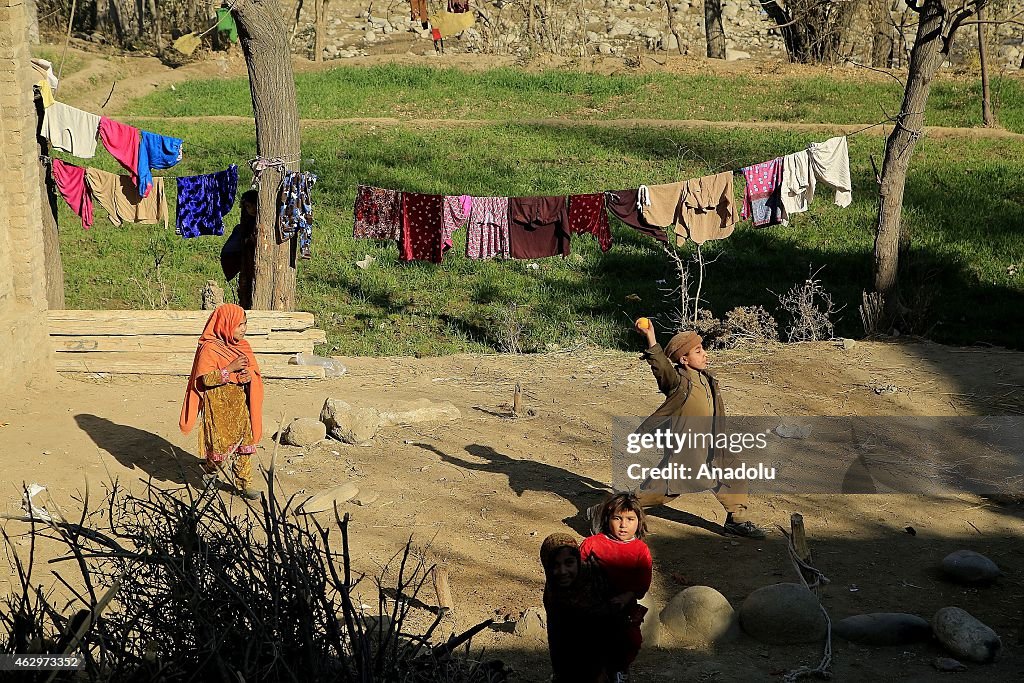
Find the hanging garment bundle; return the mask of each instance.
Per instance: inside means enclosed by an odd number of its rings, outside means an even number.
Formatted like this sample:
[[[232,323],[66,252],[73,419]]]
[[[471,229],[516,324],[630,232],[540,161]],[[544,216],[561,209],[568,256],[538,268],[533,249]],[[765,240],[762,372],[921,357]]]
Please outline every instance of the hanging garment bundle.
[[[151,169],[166,169],[174,166],[182,159],[183,141],[177,138],[157,134],[141,130],[136,174],[139,194],[146,198],[153,180]]]
[[[552,196],[548,197],[518,197],[509,199],[509,222],[510,252],[513,259],[534,259],[560,255],[564,257],[570,254],[570,236],[568,230],[568,211],[567,198],[563,196]]]
[[[656,226],[652,226],[644,220],[641,214],[638,202],[639,196],[639,189],[628,189],[624,190],[606,191],[606,206],[610,212],[624,224],[662,242],[668,242],[666,231]]]
[[[56,187],[74,213],[80,217],[84,229],[89,229],[93,223],[93,202],[86,183],[86,169],[64,162],[59,159],[52,159],[52,173]]]
[[[223,219],[230,211],[234,203],[237,189],[238,177],[238,165],[232,164],[226,170],[210,174],[177,178],[176,231],[187,239],[205,235],[221,236],[224,231]]]
[[[482,260],[497,258],[510,259],[509,210],[509,199],[505,197],[473,197],[471,210],[467,230],[467,241],[466,256],[471,259]]]
[[[467,195],[459,196],[445,196],[443,206],[443,218],[442,231],[440,239],[440,246],[441,258],[453,245],[453,233],[467,225],[472,210],[473,198]]]
[[[401,239],[400,258],[405,261],[418,260],[432,261],[438,264],[441,260],[441,248],[443,229],[443,210],[444,196],[437,195],[403,192],[402,205],[402,214],[403,218]]]
[[[770,161],[760,163],[742,169],[746,184],[741,217],[752,221],[756,227],[765,227],[781,223],[784,218],[781,197],[783,166],[782,158],[778,157]]]
[[[165,229],[168,225],[168,211],[163,178],[153,178],[152,191],[145,199],[139,195],[138,189],[130,176],[113,174],[96,168],[87,168],[86,179],[93,196],[107,210],[110,221],[116,226],[121,226],[125,222],[148,224],[163,222]]]
[[[402,211],[402,193],[398,191],[370,186],[358,185],[354,209],[354,221],[353,236],[357,239],[371,239],[399,241],[401,237]]]
[[[724,239],[732,234],[737,220],[734,196],[733,173],[730,171],[686,181],[680,211],[680,223],[676,227],[676,239],[679,246],[684,245],[686,237],[699,245],[709,240]]]
[[[568,231],[570,235],[577,234],[592,234],[597,239],[602,252],[606,252],[612,247],[612,236],[610,231],[608,214],[605,208],[605,196],[601,193],[574,195],[569,198],[568,221]]]
[[[784,166],[781,197],[786,216],[807,211],[814,197],[817,182],[825,183],[835,189],[835,203],[844,208],[852,202],[852,187],[849,167],[848,144],[846,137],[834,137],[822,143],[813,143],[805,150],[782,157]]]
[[[646,186],[642,186],[639,199],[640,212],[644,222],[650,225],[665,228],[676,223],[683,194],[685,182],[677,182],[668,184]]]
[[[45,111],[40,131],[54,148],[70,153],[79,158],[91,158],[95,156],[97,144],[97,133],[101,125],[101,117],[59,102],[53,102]]]
[[[100,137],[106,149],[131,175],[134,183],[138,186],[138,178],[140,135],[140,130],[134,127],[113,120],[106,117],[101,117],[99,127]]]
[[[299,252],[302,259],[311,259],[311,243],[313,219],[313,210],[311,198],[312,189],[318,179],[314,173],[302,171],[286,171],[283,177],[279,194],[277,230],[279,243],[283,243],[298,234]]]

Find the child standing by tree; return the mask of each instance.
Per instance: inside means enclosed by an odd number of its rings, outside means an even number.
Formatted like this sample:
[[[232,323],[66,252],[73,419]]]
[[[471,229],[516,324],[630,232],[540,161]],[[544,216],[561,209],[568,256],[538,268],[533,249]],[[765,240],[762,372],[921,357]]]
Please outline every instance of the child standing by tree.
[[[628,669],[638,654],[642,643],[640,625],[647,610],[638,604],[651,586],[653,562],[649,549],[642,539],[648,533],[643,509],[635,495],[621,492],[605,503],[601,510],[601,533],[588,537],[580,547],[581,560],[586,563],[593,557],[606,578],[611,596],[611,604],[620,612],[619,627],[608,646],[616,683],[629,680]]]
[[[190,433],[199,417],[199,450],[204,459],[205,481],[210,485],[216,481],[218,472],[229,459],[238,493],[250,500],[259,499],[259,493],[251,488],[252,472],[251,457],[262,434],[263,385],[260,371],[250,344],[244,339],[246,331],[246,314],[242,308],[234,304],[222,304],[212,313],[199,340],[178,425],[184,434]]]

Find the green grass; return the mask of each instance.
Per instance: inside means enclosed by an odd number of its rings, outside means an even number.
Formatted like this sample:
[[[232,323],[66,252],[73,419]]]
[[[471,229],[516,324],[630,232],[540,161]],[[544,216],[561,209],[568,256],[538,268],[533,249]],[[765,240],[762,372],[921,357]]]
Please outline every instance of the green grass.
[[[543,259],[535,271],[518,261],[476,262],[464,258],[464,230],[457,234],[456,247],[441,265],[398,262],[396,246],[352,239],[352,205],[357,182],[424,192],[511,195],[586,192],[670,181],[756,162],[806,146],[813,134],[743,130],[632,130],[627,133],[599,128],[536,127],[500,124],[455,130],[355,125],[319,126],[303,132],[303,153],[321,179],[314,191],[316,223],[312,261],[299,263],[298,307],[313,312],[329,337],[327,352],[345,354],[435,354],[499,349],[504,320],[511,309],[524,327],[521,343],[527,351],[585,341],[607,347],[634,348],[635,340],[628,321],[642,314],[664,315],[669,308],[656,281],[673,277],[668,259],[652,240],[614,223],[615,246],[605,255],[587,235],[573,240],[574,259]],[[986,342],[1020,347],[1024,318],[1024,284],[1007,268],[1024,263],[1024,230],[1020,229],[1024,197],[1024,144],[1015,140],[925,139],[918,146],[906,188],[906,221],[910,244],[904,288],[934,296],[928,314],[935,340],[954,343]],[[820,278],[842,306],[838,334],[860,335],[856,306],[870,282],[877,195],[868,155],[882,156],[883,139],[861,135],[850,139],[855,202],[845,210],[832,205],[824,190],[807,214],[798,215],[790,226],[756,229],[743,222],[729,239],[707,245],[708,267],[703,296],[719,317],[734,306],[762,304],[778,316],[776,296],[806,277],[809,265],[825,266]],[[198,308],[200,287],[207,279],[222,280],[217,256],[225,238],[180,239],[160,226],[111,226],[98,204],[95,228],[84,233],[62,201],[60,219],[68,307],[91,308],[149,307],[156,300],[158,287],[150,283],[155,255],[164,254],[160,275],[169,288],[171,307]],[[186,138],[186,159],[171,172],[180,175],[213,171],[253,156],[254,140],[249,125],[168,123],[148,128]],[[366,272],[353,265],[367,253],[378,261]],[[103,154],[94,165],[116,171],[116,162]],[[248,168],[243,164],[240,190],[248,186]],[[228,231],[237,222],[237,206],[227,222]]]
[[[57,74],[61,66],[61,56],[63,51],[59,48],[50,48],[36,45],[31,47],[32,57],[44,59],[51,62],[54,74]],[[66,77],[84,68],[85,64],[84,60],[80,57],[69,51],[65,56],[61,77]]]
[[[296,75],[298,105],[301,117],[323,119],[366,117],[508,119],[569,118],[579,120],[634,118],[841,123],[869,123],[884,119],[883,111],[898,112],[903,88],[894,80],[871,78],[746,76],[649,74],[608,76],[560,70],[529,73],[509,68],[470,73],[453,69],[386,65],[369,68],[347,67]],[[155,92],[133,103],[126,112],[136,115],[183,116],[212,115],[252,115],[247,79],[192,81]],[[927,115],[927,124],[959,127],[980,125],[980,85],[974,80],[939,80],[935,83]],[[998,121],[1009,130],[1024,132],[1024,88],[1017,79],[995,78],[992,85]]]

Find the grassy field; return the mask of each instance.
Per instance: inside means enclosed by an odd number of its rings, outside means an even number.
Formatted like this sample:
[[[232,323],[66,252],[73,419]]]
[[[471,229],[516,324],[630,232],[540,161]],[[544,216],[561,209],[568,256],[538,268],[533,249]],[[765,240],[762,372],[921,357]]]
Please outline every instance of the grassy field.
[[[666,182],[761,161],[805,146],[814,135],[756,130],[609,130],[604,128],[531,126],[498,123],[466,129],[420,130],[405,126],[325,125],[303,129],[303,153],[320,179],[315,192],[314,260],[299,263],[298,307],[314,312],[329,336],[328,352],[339,354],[434,354],[498,349],[518,324],[524,351],[583,343],[631,349],[637,344],[628,322],[640,314],[665,315],[669,307],[657,281],[673,277],[669,260],[654,241],[614,223],[615,247],[603,255],[589,236],[574,239],[571,259],[543,259],[535,271],[520,261],[476,262],[464,258],[464,232],[457,233],[455,249],[442,265],[398,263],[396,246],[352,239],[352,205],[357,182],[415,191],[490,195],[566,194]],[[1024,143],[1014,140],[923,139],[914,158],[906,192],[907,255],[906,292],[931,298],[924,319],[933,339],[953,343],[985,342],[1020,347],[1024,318],[1024,286],[1017,272],[1024,261],[1024,230],[1020,228],[1024,197]],[[756,229],[743,222],[729,239],[708,245],[705,254],[710,260],[702,296],[718,317],[734,306],[761,304],[777,315],[777,296],[807,276],[809,266],[824,267],[820,277],[843,309],[837,333],[857,337],[861,332],[856,306],[870,279],[876,195],[869,154],[880,158],[884,142],[881,137],[857,136],[850,139],[855,202],[845,210],[832,205],[823,191],[808,213],[797,216],[790,226]],[[85,233],[61,202],[62,247],[69,307],[149,307],[162,305],[165,290],[170,307],[197,308],[201,285],[208,279],[222,281],[217,254],[225,238],[182,239],[159,226],[111,226],[98,205],[95,228]],[[240,162],[242,190],[249,185],[245,159],[253,157],[253,132],[249,126],[169,121],[146,128],[186,138],[186,158],[172,173],[176,175],[210,172]],[[359,270],[354,263],[368,253],[378,260],[369,270]],[[116,163],[102,151],[94,165],[117,171]],[[237,206],[227,222],[228,231],[237,220]],[[158,281],[154,262],[161,258]]]
[[[555,117],[583,120],[632,118],[841,123],[871,123],[885,118],[883,112],[898,112],[903,88],[894,80],[871,75],[860,78],[824,76],[805,77],[642,74],[613,76],[567,71],[530,73],[508,68],[472,73],[451,69],[385,65],[369,68],[342,68],[297,75],[297,100],[301,117],[325,119],[361,117],[508,119],[513,112],[520,119]],[[251,114],[251,98],[246,79],[189,82],[151,94],[130,106],[127,112],[137,115],[184,116]],[[980,85],[974,80],[939,80],[934,85],[927,115],[927,124],[959,127],[980,125]],[[1024,133],[1024,88],[1018,80],[994,78],[992,87],[998,123],[1011,130]]]

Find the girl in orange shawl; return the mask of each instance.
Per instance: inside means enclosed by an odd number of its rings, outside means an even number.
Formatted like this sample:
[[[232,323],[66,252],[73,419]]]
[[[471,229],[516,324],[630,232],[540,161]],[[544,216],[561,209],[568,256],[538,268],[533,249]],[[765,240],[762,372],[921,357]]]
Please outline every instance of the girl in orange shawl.
[[[263,384],[259,368],[250,344],[244,339],[246,331],[246,314],[242,308],[233,304],[223,304],[212,313],[199,340],[182,408],[179,426],[183,433],[189,433],[199,419],[199,451],[205,458],[204,467],[207,485],[214,483],[225,462],[230,460],[237,491],[247,499],[259,499],[259,493],[251,488],[252,472],[251,456],[262,435]]]

